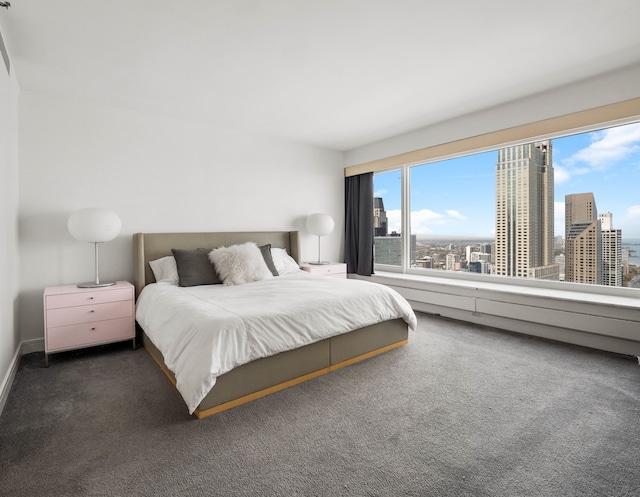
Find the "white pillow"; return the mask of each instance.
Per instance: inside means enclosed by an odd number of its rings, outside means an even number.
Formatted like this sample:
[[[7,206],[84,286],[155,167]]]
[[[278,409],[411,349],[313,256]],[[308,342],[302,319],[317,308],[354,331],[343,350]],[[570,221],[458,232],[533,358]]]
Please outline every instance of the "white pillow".
[[[274,265],[279,275],[289,274],[298,272],[300,268],[296,261],[292,257],[288,255],[286,249],[280,248],[275,248],[271,247],[271,252]]]
[[[179,281],[176,262],[174,256],[166,256],[156,260],[150,261],[148,262],[154,275],[156,282],[166,282],[177,285]]]
[[[209,253],[209,259],[214,265],[217,273],[224,285],[238,285],[274,277],[266,263],[259,247],[254,242],[245,242],[247,243],[226,247],[222,247],[214,249]]]

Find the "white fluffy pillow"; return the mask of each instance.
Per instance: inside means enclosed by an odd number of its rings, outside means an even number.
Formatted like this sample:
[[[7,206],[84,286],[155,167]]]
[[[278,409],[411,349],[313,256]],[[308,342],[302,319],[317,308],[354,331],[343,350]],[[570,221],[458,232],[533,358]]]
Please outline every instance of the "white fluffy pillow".
[[[272,258],[275,267],[279,275],[289,274],[298,272],[300,268],[296,261],[287,253],[286,249],[280,248],[273,248],[272,246],[271,251]]]
[[[217,273],[224,285],[238,285],[274,277],[266,263],[259,247],[254,242],[245,242],[247,243],[225,247],[216,248],[209,253],[209,259],[214,265]]]
[[[156,260],[148,261],[157,283],[166,282],[177,285],[179,281],[179,275],[178,275],[176,262],[174,256],[166,256]]]

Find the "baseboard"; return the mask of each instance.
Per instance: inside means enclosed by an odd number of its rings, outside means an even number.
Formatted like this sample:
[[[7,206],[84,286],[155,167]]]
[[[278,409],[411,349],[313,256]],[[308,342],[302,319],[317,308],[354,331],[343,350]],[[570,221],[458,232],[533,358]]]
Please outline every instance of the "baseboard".
[[[23,341],[21,345],[21,355],[24,355],[35,352],[44,352],[44,338],[37,338],[39,339],[34,339]]]
[[[21,355],[21,347],[19,346],[16,351],[14,355],[9,368],[0,386],[0,416],[2,413],[5,405],[9,395],[18,367]]]

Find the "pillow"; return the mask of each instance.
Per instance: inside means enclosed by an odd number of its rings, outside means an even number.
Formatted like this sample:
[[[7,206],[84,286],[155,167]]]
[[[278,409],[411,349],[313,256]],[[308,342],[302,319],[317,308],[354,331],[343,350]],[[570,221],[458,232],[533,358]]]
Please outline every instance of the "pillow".
[[[209,259],[214,265],[220,277],[225,285],[238,285],[274,277],[273,276],[262,255],[260,248],[253,242],[245,242],[247,243],[226,247],[222,247],[214,249],[209,253]]]
[[[175,257],[180,287],[186,287],[202,285],[220,284],[221,281],[214,267],[207,256],[212,249],[200,248],[191,250],[181,249],[172,249],[172,252]]]
[[[279,275],[289,274],[298,272],[300,268],[298,264],[292,257],[288,255],[286,249],[280,248],[272,248],[271,253],[274,265]]]
[[[259,247],[261,251],[266,264],[273,276],[278,276],[279,274],[274,265],[271,253],[271,245],[267,244]]]
[[[149,264],[153,273],[157,283],[166,282],[173,284],[178,284],[179,278],[175,258],[172,256],[166,256],[156,260],[149,261]]]

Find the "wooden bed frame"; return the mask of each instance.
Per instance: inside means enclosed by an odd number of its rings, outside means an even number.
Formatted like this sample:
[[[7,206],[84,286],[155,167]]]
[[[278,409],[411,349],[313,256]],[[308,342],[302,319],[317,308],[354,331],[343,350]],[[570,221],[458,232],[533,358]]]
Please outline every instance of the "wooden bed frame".
[[[281,390],[332,371],[401,346],[408,342],[408,326],[401,318],[363,328],[245,364],[218,377],[216,384],[199,405],[194,414],[199,418],[203,418]],[[222,232],[200,233],[138,233],[133,235],[134,267],[134,279],[136,298],[145,285],[156,282],[148,262],[171,254],[171,248],[191,249],[200,248],[213,248],[252,241],[259,245],[270,244],[274,247],[284,248],[300,264],[298,231],[277,231],[273,232]],[[146,336],[143,330],[139,329],[139,339],[147,351],[175,386],[175,376],[165,365],[162,354]]]

